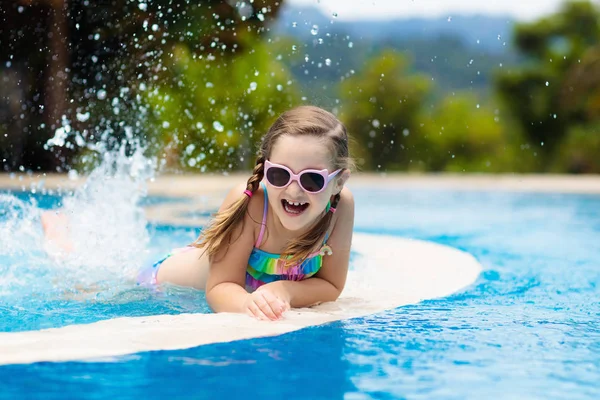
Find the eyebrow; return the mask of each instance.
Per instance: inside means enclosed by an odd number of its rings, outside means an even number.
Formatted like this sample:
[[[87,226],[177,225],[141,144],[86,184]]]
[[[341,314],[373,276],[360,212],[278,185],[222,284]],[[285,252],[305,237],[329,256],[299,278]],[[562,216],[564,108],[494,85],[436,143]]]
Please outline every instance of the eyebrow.
[[[327,166],[319,167],[307,167],[300,170],[299,171],[293,168],[291,168],[288,164],[280,162],[273,161],[272,159],[268,160],[273,164],[276,164],[285,166],[297,174],[300,171],[303,171],[309,169],[315,170],[319,170],[319,171],[324,169],[329,171],[329,169]]]

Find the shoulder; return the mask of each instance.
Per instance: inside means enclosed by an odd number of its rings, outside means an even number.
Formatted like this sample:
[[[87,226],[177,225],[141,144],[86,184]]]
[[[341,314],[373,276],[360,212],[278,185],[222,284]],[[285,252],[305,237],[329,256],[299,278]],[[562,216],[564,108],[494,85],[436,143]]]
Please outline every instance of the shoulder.
[[[336,208],[332,225],[332,236],[339,236],[340,231],[349,232],[353,230],[354,223],[355,205],[353,193],[348,188],[344,187],[340,193],[340,200]]]
[[[338,218],[343,215],[343,216],[347,216],[354,215],[355,207],[354,197],[352,193],[348,187],[344,187],[340,193],[340,200],[336,209],[336,214]]]

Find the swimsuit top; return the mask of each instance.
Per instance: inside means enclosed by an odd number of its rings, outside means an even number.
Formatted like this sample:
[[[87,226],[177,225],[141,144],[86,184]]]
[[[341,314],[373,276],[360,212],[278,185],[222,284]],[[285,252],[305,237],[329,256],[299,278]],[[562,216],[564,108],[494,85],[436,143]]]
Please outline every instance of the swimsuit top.
[[[246,276],[246,289],[253,291],[264,284],[280,280],[285,280],[298,281],[309,278],[318,272],[322,265],[323,257],[326,254],[331,254],[331,249],[326,243],[328,237],[328,233],[326,233],[321,250],[310,255],[301,262],[287,267],[285,265],[285,259],[279,254],[270,253],[259,249],[263,236],[266,225],[268,202],[268,195],[263,182],[262,184],[264,191],[264,205],[263,216],[259,236],[249,258]]]

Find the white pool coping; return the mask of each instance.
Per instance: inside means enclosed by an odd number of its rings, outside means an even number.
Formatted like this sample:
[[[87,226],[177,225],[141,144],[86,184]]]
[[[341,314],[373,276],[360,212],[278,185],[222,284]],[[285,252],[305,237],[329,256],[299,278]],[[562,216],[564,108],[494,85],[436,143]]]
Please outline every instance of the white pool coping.
[[[242,314],[188,314],[117,318],[84,325],[72,325],[60,328],[10,333],[0,333],[0,364],[19,364],[46,361],[56,362],[81,360],[96,361],[111,361],[116,357],[145,351],[185,349],[208,344],[277,335],[324,323],[368,315],[429,299],[444,297],[461,290],[475,282],[481,271],[482,267],[472,255],[453,248],[433,243],[396,237],[364,234],[354,234],[353,248],[360,256],[349,275],[346,287],[338,301],[306,309],[296,309],[288,311],[283,320],[275,322],[255,320]]]

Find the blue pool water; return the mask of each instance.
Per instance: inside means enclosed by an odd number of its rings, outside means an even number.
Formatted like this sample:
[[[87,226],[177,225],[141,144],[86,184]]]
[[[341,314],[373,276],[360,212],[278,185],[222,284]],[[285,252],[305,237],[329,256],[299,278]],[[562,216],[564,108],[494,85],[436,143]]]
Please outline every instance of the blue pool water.
[[[357,204],[356,231],[430,240],[469,251],[485,267],[476,284],[454,295],[366,317],[314,327],[276,337],[204,346],[188,350],[148,352],[120,358],[113,362],[79,362],[0,366],[0,398],[132,398],[139,397],[214,398],[218,396],[303,399],[361,398],[512,399],[596,399],[600,393],[600,196],[437,191],[359,190],[355,192]],[[90,321],[116,316],[205,311],[200,292],[171,289],[160,294],[125,286],[119,291],[91,300],[61,300],[53,294],[54,304],[11,293],[5,295],[0,306],[0,331],[16,331]],[[151,227],[151,245],[158,252],[194,237],[197,231],[173,227]],[[6,258],[0,261],[0,274],[8,268]]]

